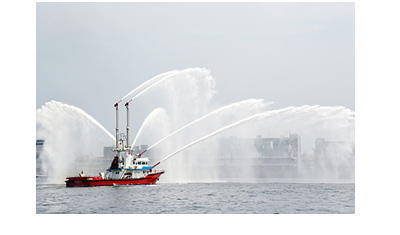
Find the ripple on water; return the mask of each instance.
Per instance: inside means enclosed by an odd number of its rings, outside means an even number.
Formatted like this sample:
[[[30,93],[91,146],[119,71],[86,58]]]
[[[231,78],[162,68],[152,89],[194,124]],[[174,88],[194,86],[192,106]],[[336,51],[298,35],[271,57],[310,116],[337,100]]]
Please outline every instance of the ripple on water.
[[[124,213],[181,214],[190,213],[261,214],[286,214],[290,213],[307,214],[342,213],[355,214],[355,184],[349,184],[269,183],[201,183],[167,184],[158,185],[115,187],[71,188],[48,185],[38,185],[36,189],[36,214],[55,213],[118,214]]]

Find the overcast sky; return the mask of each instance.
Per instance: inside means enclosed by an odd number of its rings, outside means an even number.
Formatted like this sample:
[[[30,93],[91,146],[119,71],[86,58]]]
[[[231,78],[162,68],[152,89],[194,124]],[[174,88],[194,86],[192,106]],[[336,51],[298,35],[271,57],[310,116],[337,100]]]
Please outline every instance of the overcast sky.
[[[0,11],[2,30],[2,74],[3,136],[8,140],[18,141],[25,130],[30,128],[29,137],[34,138],[35,126],[32,122],[35,118],[32,92],[36,83],[36,108],[53,99],[80,107],[99,121],[114,133],[114,110],[112,104],[147,79],[169,70],[191,67],[207,67],[217,79],[218,101],[224,104],[248,98],[261,98],[275,102],[275,108],[305,104],[342,105],[354,110],[354,3],[262,4],[202,4],[148,4],[117,4],[113,7],[105,4],[59,4],[12,1],[2,1]],[[364,197],[357,199],[358,217],[341,219],[337,230],[343,233],[343,227],[355,232],[360,230],[393,231],[393,226],[384,226],[393,212],[397,194],[393,179],[397,179],[398,158],[393,155],[393,147],[383,147],[372,136],[385,138],[384,146],[396,146],[398,141],[399,120],[398,103],[400,99],[398,89],[400,40],[398,30],[399,15],[396,1],[356,1],[357,17],[357,153],[360,165],[357,169],[357,192]],[[33,166],[35,146],[29,146],[31,154],[21,154]],[[7,156],[16,156],[15,148],[4,148]],[[296,219],[295,229],[308,224],[303,219]],[[313,228],[321,229],[332,224],[330,219]],[[32,204],[19,200],[18,205],[28,209]],[[378,195],[385,195],[385,200],[373,203]],[[273,228],[283,230],[286,220]],[[378,164],[377,156],[391,164]],[[5,194],[7,201],[13,200],[14,194]],[[20,193],[26,193],[26,188],[19,187]],[[9,210],[11,217],[16,210]],[[373,226],[364,226],[366,221]]]
[[[92,116],[113,133],[115,120],[113,104],[140,84],[157,75],[171,70],[195,67],[202,67],[211,70],[211,74],[216,80],[216,90],[215,101],[223,105],[251,98],[263,99],[274,102],[273,108],[307,105],[344,106],[355,111],[355,3],[37,3],[36,10],[36,109],[40,108],[46,101],[54,100],[77,106]]]

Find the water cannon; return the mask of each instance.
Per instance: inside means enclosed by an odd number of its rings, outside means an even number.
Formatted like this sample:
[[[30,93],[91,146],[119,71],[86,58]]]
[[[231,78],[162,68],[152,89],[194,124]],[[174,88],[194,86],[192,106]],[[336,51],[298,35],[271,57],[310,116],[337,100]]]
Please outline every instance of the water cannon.
[[[154,168],[162,162],[159,162],[154,165],[153,166],[152,168]]]
[[[142,157],[140,156],[149,150],[146,150],[142,152],[138,155],[138,157]]]
[[[130,99],[130,100],[126,102],[125,106],[129,105],[129,103],[134,99]]]
[[[118,107],[119,103],[123,100],[119,100],[118,102],[114,104],[114,107]]]

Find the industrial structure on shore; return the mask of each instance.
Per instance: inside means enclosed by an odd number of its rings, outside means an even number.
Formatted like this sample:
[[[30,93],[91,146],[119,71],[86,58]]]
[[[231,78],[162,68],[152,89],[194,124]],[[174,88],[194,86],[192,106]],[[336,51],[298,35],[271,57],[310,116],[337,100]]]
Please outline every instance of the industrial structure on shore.
[[[301,150],[301,137],[295,133],[291,133],[288,137],[283,136],[276,138],[264,138],[260,135],[255,138],[241,138],[235,137],[221,138],[210,146],[210,143],[200,143],[186,150],[186,155],[197,152],[193,158],[179,166],[183,169],[194,166],[199,169],[206,169],[211,163],[219,169],[217,177],[232,178],[244,168],[251,169],[249,177],[260,178],[295,178],[299,177],[304,178],[334,177],[337,179],[354,179],[355,159],[355,145],[353,142],[337,141],[327,141],[323,138],[316,139],[312,154]],[[77,159],[79,165],[90,171],[96,172],[101,169],[107,168],[116,154],[112,152],[113,146],[108,147],[104,147],[103,156],[82,156]],[[43,175],[42,162],[42,150],[45,140],[37,140],[36,145],[36,169],[37,175]],[[148,148],[147,144],[133,147],[135,155]],[[157,152],[157,147],[147,153],[149,157],[153,158],[152,154]],[[199,158],[198,152],[202,153]]]

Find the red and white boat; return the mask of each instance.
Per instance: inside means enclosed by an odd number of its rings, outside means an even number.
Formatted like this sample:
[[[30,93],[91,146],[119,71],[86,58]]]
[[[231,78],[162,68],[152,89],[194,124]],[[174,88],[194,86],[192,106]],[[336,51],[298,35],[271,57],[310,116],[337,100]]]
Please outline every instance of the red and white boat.
[[[111,166],[105,173],[101,172],[99,176],[85,176],[82,171],[78,176],[67,177],[66,186],[71,187],[101,186],[129,185],[150,184],[155,184],[159,178],[164,172],[164,170],[154,170],[153,167],[148,165],[150,159],[146,158],[134,158],[129,154],[125,157],[125,164],[119,162],[118,157],[115,157],[113,163],[118,162],[114,166],[117,165],[116,167]]]
[[[149,166],[150,159],[146,157],[142,157],[142,154],[148,150],[146,150],[135,156],[129,146],[129,101],[125,104],[127,111],[127,136],[118,133],[118,102],[114,106],[116,109],[116,148],[112,150],[115,151],[116,155],[113,160],[109,169],[107,169],[105,173],[101,172],[98,174],[101,176],[88,176],[84,175],[83,171],[77,176],[66,177],[66,186],[71,187],[103,186],[128,185],[154,184],[164,172],[164,170],[154,170],[153,168],[161,162],[159,162],[153,166]]]

